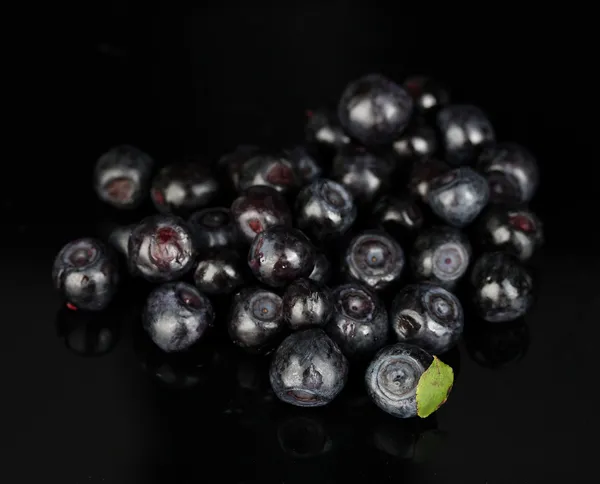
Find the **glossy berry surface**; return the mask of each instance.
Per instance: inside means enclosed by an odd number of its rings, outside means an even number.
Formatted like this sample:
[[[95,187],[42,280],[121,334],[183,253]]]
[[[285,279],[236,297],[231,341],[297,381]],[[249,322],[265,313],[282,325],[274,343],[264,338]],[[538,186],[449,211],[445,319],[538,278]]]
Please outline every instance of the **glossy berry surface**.
[[[439,111],[437,115],[437,124],[445,154],[445,158],[450,164],[459,165],[469,163],[475,160],[483,148],[495,142],[495,131],[489,119],[481,109],[471,105],[448,105]]]
[[[394,154],[402,160],[416,160],[429,158],[435,155],[438,149],[438,142],[435,130],[431,127],[423,123],[417,123],[413,126],[410,126],[392,145]]]
[[[322,326],[328,321],[332,313],[333,304],[331,294],[328,288],[307,279],[298,279],[288,286],[283,297],[283,319],[292,330],[305,329],[309,327]]]
[[[327,284],[331,278],[332,269],[330,260],[324,252],[317,252],[315,259],[315,264],[313,270],[309,276],[309,280],[322,284]]]
[[[482,244],[486,249],[493,251],[497,250],[506,251],[514,255],[522,261],[529,260],[536,250],[542,245],[544,240],[542,222],[532,211],[525,208],[510,208],[496,205],[491,207],[483,214],[479,224],[479,233]]]
[[[464,325],[463,309],[457,297],[440,286],[427,283],[407,285],[397,294],[393,301],[390,311],[390,323],[398,341],[416,345],[435,355],[446,352],[454,346],[462,334]]]
[[[482,318],[490,322],[499,322],[512,321],[524,315],[531,308],[533,301],[533,280],[531,274],[519,262],[514,256],[501,252],[484,253],[475,263],[471,275],[471,281],[473,292],[473,301],[476,309]]]
[[[199,341],[208,329],[213,326],[215,315],[210,301],[192,285],[181,282],[163,284],[152,291],[147,299],[143,314],[143,327],[155,345],[165,352],[178,352],[186,350]]]
[[[254,186],[269,186],[281,193],[287,193],[297,189],[300,185],[300,177],[296,170],[296,165],[283,154],[257,154],[243,163],[240,170],[239,189],[244,190]]]
[[[307,111],[307,120],[305,128],[305,136],[308,143],[314,145],[322,146],[335,149],[350,143],[350,139],[344,132],[335,115],[325,110]]]
[[[302,407],[316,407],[328,404],[340,393],[347,381],[349,369],[348,361],[334,342],[322,329],[314,328],[293,333],[284,340],[276,351],[269,370],[269,375],[272,388],[276,396],[283,402]]]
[[[231,152],[227,153],[220,158],[217,163],[217,170],[228,179],[231,186],[235,191],[239,190],[239,183],[242,166],[248,160],[259,153],[259,148],[254,145],[240,145]]]
[[[282,298],[270,291],[259,288],[250,287],[242,290],[235,295],[232,304],[232,309],[228,323],[228,332],[234,344],[250,352],[258,353],[267,351],[276,341],[285,326],[282,317]]]
[[[120,145],[103,154],[97,161],[94,172],[94,188],[100,200],[116,208],[123,209],[132,209],[138,207],[146,197],[150,183],[154,161],[148,154],[130,145]]]
[[[427,198],[428,203],[434,213],[445,222],[456,227],[464,227],[472,223],[487,204],[489,199],[489,190],[487,182],[484,177],[468,167],[461,167],[452,170],[438,177],[432,181],[429,187]]]
[[[299,230],[281,226],[274,226],[258,234],[252,243],[248,255],[248,264],[255,277],[260,281],[270,286],[279,287],[286,285],[299,278],[308,277],[314,269],[316,250],[308,238]]]
[[[471,261],[472,253],[472,247],[467,237],[460,230],[449,227],[432,227],[419,235],[415,241],[410,260],[413,273],[416,279],[420,281],[428,281],[450,289],[465,275]]]
[[[370,230],[361,233],[353,238],[348,245],[344,256],[343,269],[348,276],[364,284],[373,290],[380,290],[399,280],[405,264],[404,251],[396,241],[386,232],[379,230]]]
[[[233,202],[231,206],[231,214],[238,228],[240,235],[249,244],[256,236],[264,230],[273,226],[282,225],[291,227],[292,223],[292,214],[288,205],[282,195],[277,192],[274,188],[266,186],[257,186],[249,188],[245,191],[237,198]]]
[[[403,86],[411,96],[413,98],[415,109],[424,114],[438,109],[448,104],[450,100],[450,95],[448,89],[439,82],[432,78],[424,76],[411,76],[404,81]]]
[[[141,276],[151,282],[163,282],[175,280],[187,273],[193,267],[195,256],[195,251],[191,232],[187,225],[181,218],[170,215],[155,215],[144,219],[134,227],[128,242],[129,266],[132,274]]]
[[[359,283],[350,283],[336,287],[332,291],[334,309],[333,314],[326,328],[329,335],[340,347],[346,356],[360,358],[370,355],[386,344],[389,335],[388,326],[388,314],[382,301],[365,286]]]
[[[405,89],[379,74],[370,74],[350,83],[345,89],[338,104],[338,117],[344,129],[349,135],[367,146],[386,144],[390,143],[397,139],[409,123],[413,110],[413,100]]]
[[[398,343],[382,349],[375,355],[366,372],[365,380],[368,395],[378,407],[389,414],[399,418],[409,418],[417,416],[416,388],[422,375],[429,367],[433,361],[433,357],[423,349],[413,345],[402,343]]]
[[[384,196],[378,201],[373,210],[373,219],[372,223],[380,228],[385,230],[397,239],[402,240],[417,233],[423,225],[424,221],[424,216],[422,211],[415,199],[408,197],[404,197]]]
[[[53,281],[55,286],[71,308],[95,311],[102,310],[109,304],[116,292],[119,280],[118,268],[114,257],[106,246],[101,242],[92,238],[81,238],[68,243],[59,252],[54,261],[52,272]]]
[[[537,163],[534,157],[526,148],[514,143],[499,143],[485,149],[478,157],[477,168],[488,180],[490,191],[490,200],[494,203],[521,204],[530,201],[536,192],[539,184],[539,171]]]
[[[447,163],[435,158],[419,160],[413,164],[410,174],[408,186],[410,193],[414,196],[419,198],[426,203],[430,187],[433,180],[442,175],[450,171],[451,167]]]
[[[194,281],[197,288],[201,291],[210,294],[230,294],[240,287],[245,282],[244,269],[245,262],[237,251],[229,249],[222,248],[212,250],[199,256],[197,265],[194,274]]]
[[[207,249],[230,248],[236,247],[240,242],[240,235],[236,224],[229,209],[224,207],[209,208],[193,213],[187,221],[193,236],[195,246],[198,251],[202,251]]]
[[[357,209],[351,194],[340,184],[328,179],[319,179],[301,190],[296,199],[296,214],[298,227],[318,240],[325,240],[337,237],[345,233],[353,224],[357,215]]]
[[[306,148],[302,146],[297,146],[286,150],[284,152],[285,157],[290,160],[298,177],[300,187],[308,184],[321,177],[323,171],[322,168],[314,156],[312,156]]]

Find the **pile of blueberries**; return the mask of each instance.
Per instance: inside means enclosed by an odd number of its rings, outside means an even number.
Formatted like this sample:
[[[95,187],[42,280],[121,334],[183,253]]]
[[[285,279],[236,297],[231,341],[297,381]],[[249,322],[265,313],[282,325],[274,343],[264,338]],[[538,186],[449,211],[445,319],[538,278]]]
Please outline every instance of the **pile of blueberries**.
[[[119,257],[126,260],[130,282],[142,279],[156,285],[149,294],[143,312],[143,328],[158,350],[167,353],[192,353],[218,319],[223,321],[233,344],[251,353],[270,355],[270,383],[277,398],[290,404],[307,407],[330,403],[347,383],[350,366],[364,371],[368,396],[384,411],[401,418],[417,416],[416,391],[419,380],[437,356],[449,351],[462,336],[466,312],[484,320],[476,324],[500,324],[521,318],[533,304],[533,278],[526,264],[543,241],[541,221],[527,206],[538,188],[539,174],[535,159],[522,145],[496,142],[494,129],[487,116],[474,105],[451,104],[446,88],[428,77],[410,77],[401,86],[380,75],[368,75],[348,84],[340,99],[336,116],[327,110],[307,112],[305,144],[286,149],[264,151],[254,146],[240,146],[212,166],[189,160],[166,165],[154,174],[155,163],[149,155],[131,146],[117,146],[100,157],[94,171],[94,188],[100,200],[114,209],[136,211],[149,197],[158,213],[112,231],[107,244],[95,238],[81,238],[65,245],[54,260],[53,281],[71,310],[102,311],[111,303],[123,278],[118,269]]]

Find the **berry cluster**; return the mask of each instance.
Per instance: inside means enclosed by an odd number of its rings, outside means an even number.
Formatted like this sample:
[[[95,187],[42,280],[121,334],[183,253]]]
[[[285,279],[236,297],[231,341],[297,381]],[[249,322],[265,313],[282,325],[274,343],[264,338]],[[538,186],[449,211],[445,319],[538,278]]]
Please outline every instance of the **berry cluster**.
[[[134,224],[116,228],[105,243],[92,237],[71,241],[60,250],[54,262],[53,280],[71,310],[102,311],[111,303],[123,276],[158,284],[148,295],[143,314],[143,327],[156,347],[167,353],[189,353],[221,319],[233,344],[253,354],[270,354],[270,383],[279,400],[298,406],[320,406],[329,403],[342,391],[351,369],[364,367],[367,393],[379,408],[400,418],[428,415],[445,401],[452,382],[432,382],[447,393],[430,398],[430,367],[443,374],[439,356],[451,349],[462,336],[466,313],[475,315],[492,324],[518,320],[531,308],[533,297],[532,275],[525,265],[543,241],[541,222],[527,206],[537,190],[539,176],[535,158],[519,144],[496,142],[491,120],[476,106],[450,103],[447,90],[429,78],[413,77],[399,85],[380,75],[368,75],[349,84],[342,95],[335,115],[325,110],[307,113],[306,144],[273,152],[245,145],[222,157],[213,168],[194,160],[167,165],[155,173],[153,158],[136,148],[122,145],[110,150],[97,161],[93,184],[100,200],[120,210],[138,209],[149,196],[157,212]],[[127,263],[127,274],[119,273],[115,248]],[[224,311],[218,311],[215,301],[225,299]]]

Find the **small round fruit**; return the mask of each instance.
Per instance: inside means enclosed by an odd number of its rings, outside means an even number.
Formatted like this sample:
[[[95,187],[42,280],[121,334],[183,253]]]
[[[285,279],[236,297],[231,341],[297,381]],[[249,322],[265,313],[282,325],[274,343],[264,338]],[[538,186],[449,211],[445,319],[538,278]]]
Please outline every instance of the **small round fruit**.
[[[286,158],[290,160],[294,166],[299,179],[299,182],[301,186],[311,183],[322,175],[322,168],[315,158],[309,153],[307,149],[302,146],[297,146],[284,151]]]
[[[119,280],[119,274],[116,259],[103,243],[93,238],[81,238],[66,244],[59,252],[54,261],[52,273],[54,284],[69,306],[74,308],[95,311],[102,310],[109,304],[116,292]]]
[[[213,326],[215,315],[210,301],[193,286],[182,282],[176,282],[162,285],[153,290],[148,297],[143,314],[143,326],[154,343],[162,350],[169,353],[185,351],[200,340],[209,327]]]
[[[284,328],[282,316],[282,299],[276,294],[270,291],[259,288],[245,288],[234,296],[232,311],[228,323],[228,332],[234,344],[250,352],[257,353],[265,352],[274,344]]]
[[[309,280],[322,284],[326,284],[330,281],[332,271],[331,264],[330,260],[324,252],[318,252],[315,258],[315,265],[313,270],[309,276]]]
[[[420,378],[433,362],[433,357],[423,349],[413,345],[402,343],[398,343],[382,349],[377,353],[367,369],[365,378],[368,395],[379,408],[393,416],[400,418],[409,418],[417,416],[417,410],[416,391]]]
[[[146,218],[136,225],[132,232],[128,242],[129,266],[132,274],[141,276],[151,282],[161,282],[172,281],[181,277],[192,268],[195,258],[195,251],[191,233],[186,223],[178,217],[169,215],[154,215]]]
[[[366,146],[387,144],[396,140],[409,123],[413,110],[413,101],[407,91],[390,80],[378,74],[370,74],[352,82],[345,88],[338,105],[338,116],[345,131]]]
[[[417,160],[413,165],[409,178],[409,190],[412,195],[420,198],[423,202],[427,202],[427,197],[432,181],[438,177],[450,171],[450,166],[442,161],[434,158],[432,159]]]
[[[279,287],[284,286],[297,279],[307,277],[312,273],[315,264],[316,250],[308,238],[299,230],[281,226],[276,226],[265,230],[256,236],[250,247],[248,255],[248,264],[254,275],[258,280],[272,287]]]
[[[317,284],[307,279],[298,279],[288,286],[283,297],[283,318],[292,330],[304,329],[315,326],[324,326],[331,316],[333,307],[331,293],[327,287]]]
[[[449,92],[447,88],[432,78],[423,76],[411,76],[403,82],[403,86],[413,98],[415,107],[421,113],[426,114],[448,104],[450,100]]]
[[[269,186],[281,193],[287,193],[296,189],[300,186],[300,180],[295,164],[282,154],[257,154],[243,163],[240,170],[239,187],[240,190],[245,190],[253,186]]]
[[[427,125],[422,123],[418,123],[410,127],[394,142],[392,146],[394,154],[398,156],[401,160],[416,160],[430,158],[435,154],[438,148],[438,143],[437,136],[434,129]]]
[[[259,153],[259,147],[252,145],[240,145],[231,152],[224,155],[217,161],[217,169],[221,174],[221,176],[229,180],[231,186],[235,191],[239,190],[239,182],[242,166],[248,160]]]
[[[397,294],[393,301],[390,312],[390,323],[398,341],[416,345],[435,355],[443,353],[452,348],[458,341],[463,331],[464,323],[463,309],[457,297],[442,287],[427,283],[407,285]]]
[[[350,139],[344,132],[342,128],[338,123],[335,115],[325,110],[307,111],[307,121],[305,129],[305,136],[308,143],[328,148],[337,149],[345,145],[350,143]]]
[[[208,249],[231,248],[236,247],[240,241],[240,235],[237,227],[229,209],[222,207],[212,207],[196,212],[189,217],[188,223],[193,235],[196,250],[201,251]]]
[[[401,198],[388,196],[384,196],[376,204],[373,211],[373,224],[386,231],[397,239],[404,240],[415,235],[421,228],[424,222],[424,218],[423,213],[416,201],[412,198]]]
[[[238,288],[244,283],[245,279],[243,271],[243,260],[237,251],[225,249],[211,251],[198,257],[198,264],[194,273],[194,281],[196,286],[201,291],[210,294],[230,294]]]
[[[349,365],[347,360],[338,347],[327,335],[322,329],[313,328],[296,332],[290,335],[284,340],[276,351],[270,367],[269,375],[272,388],[276,396],[283,402],[302,407],[316,407],[328,404],[341,392],[348,378]]]

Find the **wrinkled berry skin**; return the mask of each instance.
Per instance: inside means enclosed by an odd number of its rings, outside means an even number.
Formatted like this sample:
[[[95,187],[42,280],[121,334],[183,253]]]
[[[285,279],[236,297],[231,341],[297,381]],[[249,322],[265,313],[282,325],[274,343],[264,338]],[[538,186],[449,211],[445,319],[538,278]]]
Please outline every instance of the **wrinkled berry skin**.
[[[322,252],[318,252],[315,258],[315,265],[313,270],[309,276],[309,280],[322,284],[327,284],[331,278],[331,274],[332,270],[331,263],[329,259],[326,254]]]
[[[194,281],[196,286],[199,290],[208,294],[230,294],[240,287],[245,281],[244,270],[244,261],[237,251],[222,248],[217,250],[213,250],[199,256],[198,260],[198,264],[194,273]]]
[[[217,163],[217,169],[222,173],[224,172],[225,177],[229,180],[231,186],[235,191],[239,191],[239,184],[241,169],[244,163],[251,158],[259,153],[259,147],[252,145],[240,145],[233,150],[233,151],[222,156]]]
[[[281,226],[276,226],[268,229],[258,234],[252,243],[248,255],[248,264],[255,277],[263,283],[273,287],[282,287],[299,278],[308,277],[314,269],[316,250],[308,238],[299,230]]]
[[[450,171],[451,167],[443,161],[434,158],[430,159],[419,160],[413,164],[410,175],[409,182],[409,190],[412,195],[419,198],[424,202],[426,202],[430,187],[433,180],[442,175]]]
[[[307,122],[305,128],[305,137],[307,142],[312,145],[322,146],[326,148],[337,149],[350,143],[350,138],[346,135],[336,119],[335,115],[325,110],[318,110],[307,112]]]
[[[400,136],[410,121],[413,110],[413,100],[403,87],[399,86],[390,80],[378,74],[371,74],[354,81],[345,88],[338,105],[338,116],[341,124],[346,132],[365,146],[371,146],[391,143]]]
[[[351,194],[340,184],[328,179],[319,179],[301,190],[296,199],[296,210],[297,226],[308,233],[317,240],[326,240],[341,236],[351,227],[357,217],[357,209]]]
[[[238,228],[239,234],[247,243],[251,243],[257,234],[268,228],[279,225],[291,227],[292,223],[292,214],[285,199],[274,188],[266,186],[256,186],[248,189],[237,198],[233,202],[231,206],[231,214]]]
[[[537,163],[534,157],[526,148],[514,143],[500,143],[483,150],[478,159],[477,166],[478,171],[486,177],[490,190],[490,199],[492,203],[521,204],[529,202],[536,192],[539,184],[539,171]]]
[[[385,230],[397,239],[404,240],[417,233],[423,225],[424,221],[424,214],[415,200],[407,197],[403,198],[388,196],[384,196],[378,201],[373,210],[373,223],[378,227]]]
[[[324,326],[331,316],[333,305],[330,290],[324,286],[313,282],[308,279],[298,279],[288,286],[283,297],[283,319],[292,330],[296,330],[305,329],[309,327]]]
[[[102,242],[92,238],[81,238],[68,243],[59,252],[54,261],[52,275],[55,286],[66,301],[77,308],[92,311],[98,311],[103,309],[109,304],[116,292],[119,281],[119,276],[116,258]]]
[[[445,222],[456,227],[464,227],[472,223],[489,201],[489,190],[487,180],[469,167],[461,167],[452,170],[432,181],[429,187],[427,198],[428,203],[434,213]]]
[[[405,263],[404,251],[396,241],[386,232],[379,230],[369,230],[361,233],[351,240],[345,252],[342,269],[349,277],[362,283],[373,290],[381,290],[398,281],[402,273]]]
[[[483,246],[490,251],[506,251],[514,255],[521,261],[525,261],[531,258],[537,248],[542,245],[544,240],[542,222],[532,211],[525,208],[512,208],[496,205],[491,207],[482,215],[479,225],[479,235]]]
[[[435,355],[446,352],[456,344],[463,332],[464,322],[463,309],[457,297],[440,286],[426,283],[407,285],[397,294],[393,301],[390,311],[390,323],[398,341],[416,345]]]
[[[515,257],[509,254],[500,252],[484,253],[475,263],[471,273],[471,282],[473,290],[473,299],[475,307],[481,317],[491,323],[512,321],[524,315],[530,308],[533,302],[533,280],[531,275],[519,262]]]
[[[135,225],[128,225],[126,226],[119,226],[113,229],[110,233],[108,239],[109,244],[119,253],[124,256],[128,258],[128,246],[129,238],[132,232]]]
[[[206,209],[193,213],[188,220],[188,224],[192,233],[196,250],[203,251],[208,249],[231,248],[236,247],[240,242],[240,235],[236,224],[229,209],[224,207],[215,207]]]
[[[416,388],[422,375],[429,367],[433,361],[433,357],[423,349],[416,346],[404,343],[397,343],[381,350],[376,354],[366,371],[365,381],[368,395],[378,407],[389,414],[398,418],[411,418],[417,416]]]
[[[144,219],[133,228],[128,244],[128,256],[129,267],[132,274],[141,276],[151,282],[163,282],[172,281],[181,277],[191,269],[195,261],[195,251],[191,231],[187,225],[181,218],[170,215],[155,215]]]
[[[235,295],[232,304],[232,309],[228,323],[228,332],[234,344],[252,353],[261,353],[267,351],[274,344],[284,328],[284,323],[282,317],[282,299],[275,293],[259,288],[250,287],[242,290]]]
[[[297,146],[286,150],[284,152],[285,157],[291,161],[298,176],[300,185],[301,186],[311,183],[322,175],[322,168],[314,157],[309,153],[307,149],[301,146]]]
[[[210,300],[191,285],[180,281],[161,285],[153,290],[148,297],[143,314],[143,327],[155,344],[163,351],[168,353],[185,351],[198,342],[209,328],[213,326],[215,315]]]
[[[438,147],[438,142],[436,133],[434,129],[427,125],[422,123],[418,123],[410,127],[392,144],[393,152],[402,160],[416,160],[429,158],[436,154]]]
[[[421,113],[426,114],[435,111],[449,103],[450,97],[448,89],[440,83],[430,77],[420,76],[411,76],[404,81],[403,86],[411,96],[413,98],[415,109]]]
[[[465,274],[471,261],[472,253],[472,248],[468,238],[460,230],[449,227],[432,227],[419,235],[415,241],[410,260],[412,270],[415,277],[418,281],[427,281],[444,287],[451,290]]]
[[[334,342],[322,329],[314,328],[292,333],[284,340],[276,351],[270,367],[269,375],[272,388],[276,396],[283,402],[302,407],[314,407],[323,406],[329,403],[341,392],[347,381],[349,369],[348,361]]]
[[[332,295],[334,306],[334,310],[330,320],[326,327],[327,332],[340,347],[344,354],[350,358],[361,358],[371,355],[386,344],[389,335],[388,326],[388,314],[382,301],[364,285],[355,282],[339,286],[332,290]]]
[[[101,156],[97,161],[94,172],[94,188],[100,200],[118,209],[133,209],[138,207],[146,197],[150,184],[154,160],[146,153],[130,145],[121,145],[113,148]]]
[[[492,144],[495,140],[495,132],[489,119],[481,109],[471,105],[448,105],[439,111],[437,115],[437,125],[441,136],[441,140],[447,162],[454,165],[460,165],[467,164],[475,160],[483,148]]]
[[[296,170],[296,165],[283,154],[257,154],[243,163],[240,170],[239,186],[239,190],[245,190],[253,186],[269,186],[281,193],[287,193],[296,190],[300,185],[300,177]]]

